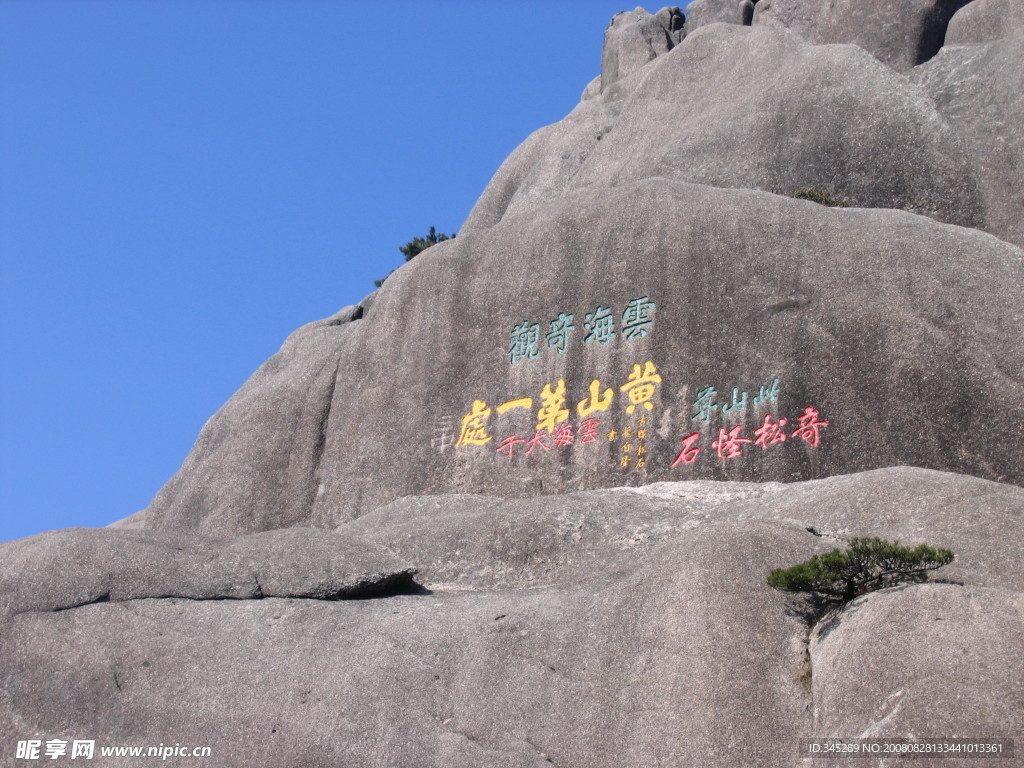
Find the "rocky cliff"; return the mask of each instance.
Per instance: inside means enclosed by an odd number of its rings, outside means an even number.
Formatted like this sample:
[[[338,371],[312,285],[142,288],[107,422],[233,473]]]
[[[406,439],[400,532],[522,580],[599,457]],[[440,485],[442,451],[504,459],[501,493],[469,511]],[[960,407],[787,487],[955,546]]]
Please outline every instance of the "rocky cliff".
[[[79,733],[106,743],[159,743],[179,734],[214,748],[216,766],[799,766],[799,739],[827,736],[1019,738],[1024,731],[1024,489],[1024,192],[1024,4],[1019,0],[835,0],[699,0],[689,8],[619,13],[606,30],[601,73],[564,120],[533,133],[500,167],[455,239],[427,249],[360,304],[297,330],[205,426],[191,455],[146,510],[110,529],[59,531],[3,545],[0,728],[20,739]],[[767,571],[833,548],[855,535],[947,546],[958,555],[941,580],[865,595],[828,621],[809,626],[796,601],[765,586]]]

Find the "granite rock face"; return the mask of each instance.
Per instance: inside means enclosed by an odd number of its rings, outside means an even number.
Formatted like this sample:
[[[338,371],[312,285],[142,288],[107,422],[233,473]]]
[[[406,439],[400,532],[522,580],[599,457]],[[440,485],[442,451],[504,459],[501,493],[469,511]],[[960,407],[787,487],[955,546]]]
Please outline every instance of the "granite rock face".
[[[146,514],[146,527],[159,527],[159,510],[175,503],[181,481],[193,487],[188,505],[196,504],[195,509],[218,508],[250,521],[247,525],[202,526],[203,530],[217,534],[255,531],[308,524],[308,513],[319,494],[321,462],[337,377],[344,369],[341,362],[347,346],[356,340],[344,330],[364,314],[364,307],[345,308],[331,318],[309,324],[292,334],[278,353],[257,370],[245,385],[206,425],[175,479],[159,492],[149,507],[156,519]],[[200,488],[198,478],[220,477],[216,483]],[[271,463],[259,457],[277,456]],[[247,498],[242,507],[236,501]]]
[[[973,0],[958,11],[950,21],[944,43],[949,46],[995,42],[1000,39],[1024,32],[1024,3],[1020,0]]]
[[[816,0],[760,0],[754,9],[753,24],[778,25],[790,28],[815,44],[848,43],[856,44],[896,70],[905,71],[930,59],[943,45],[947,26],[954,14],[971,0],[889,0],[885,2],[865,2],[861,0],[833,0],[827,3]]]
[[[614,16],[605,32],[602,56],[601,89],[609,88],[616,81],[630,74],[660,55],[666,53],[682,40],[683,33],[684,15],[678,7],[666,7],[654,15],[639,7],[631,12],[622,12]]]
[[[878,738],[894,734],[947,734],[972,732],[1019,733],[1024,701],[1024,597],[1019,590],[969,587],[931,583],[877,593],[852,603],[837,621],[827,622],[813,635],[809,655],[813,671],[813,707],[817,732]],[[849,760],[813,761],[826,766],[849,765]]]
[[[567,118],[532,134],[501,166],[455,238],[424,251],[360,304],[298,329],[205,426],[185,463],[145,510],[104,530],[71,529],[0,545],[0,759],[5,766],[16,740],[94,738],[99,746],[181,743],[212,748],[212,759],[175,758],[175,766],[530,766],[800,766],[799,740],[814,737],[1018,737],[1024,730],[1024,343],[1024,201],[1020,188],[1024,139],[1022,0],[836,2],[700,0],[684,26],[679,8],[617,14],[606,32],[602,71]],[[866,594],[824,621],[808,621],[807,604],[766,587],[767,572],[831,550],[863,535],[951,548],[957,558],[931,581]],[[978,762],[944,757],[947,768]]]
[[[497,225],[433,247],[391,277],[360,319],[340,325],[316,324],[298,332],[207,426],[188,462],[147,511],[146,526],[221,535],[298,524],[329,528],[404,495],[461,492],[520,496],[682,479],[790,481],[908,463],[1019,483],[1024,476],[1022,461],[1024,350],[1014,343],[1024,312],[1022,251],[983,233],[892,210],[836,209],[759,191],[718,189],[660,178],[573,193],[541,214],[509,217]],[[307,371],[338,371],[309,402],[331,404],[289,441],[282,434],[296,411],[290,397]],[[303,514],[287,478],[310,456],[317,456],[315,490],[298,484],[307,505]],[[564,352],[547,344],[552,322],[572,314]],[[510,340],[516,327],[527,335],[535,325],[539,336],[515,355]],[[593,336],[599,314],[615,327],[605,344]],[[631,321],[631,304],[650,313],[644,336]],[[289,510],[288,519],[274,518],[273,509]],[[395,369],[395,354],[408,363]]]
[[[904,463],[1016,483],[1023,481],[1024,353],[1016,340],[1024,313],[1024,261],[1020,249],[978,231],[979,227],[1022,244],[1018,173],[1021,143],[1020,39],[951,47],[904,78],[854,45],[812,45],[787,29],[710,24],[670,47],[673,13],[639,10],[613,20],[608,37],[617,58],[642,30],[660,29],[665,51],[586,99],[565,120],[536,132],[503,163],[456,239],[436,246],[402,268],[369,300],[297,332],[206,426],[183,468],[156,497],[139,525],[225,535],[298,525],[330,528],[407,494],[492,492],[514,497],[684,478],[793,481]],[[832,209],[790,197],[808,193],[863,207]]]
[[[169,596],[96,603],[54,612],[44,605],[3,618],[0,636],[0,728],[14,740],[49,734],[86,734],[100,745],[178,742],[209,746],[219,766],[596,766],[794,766],[799,739],[829,736],[951,734],[1012,738],[1024,727],[1020,548],[1024,489],[960,475],[896,468],[794,484],[693,481],[511,501],[482,495],[405,498],[326,535],[388,548],[417,565],[425,593],[368,600],[282,598],[205,600]],[[840,546],[842,538],[866,534],[951,547],[958,560],[940,573],[946,583],[897,588],[861,598],[836,619],[808,634],[796,601],[764,586],[767,571]],[[3,569],[13,562],[0,547]]]
[[[945,46],[936,57],[908,75],[929,94],[945,118],[964,139],[977,171],[976,176],[985,211],[985,229],[1010,242],[1024,246],[1024,191],[1020,180],[1024,177],[1024,90],[1018,86],[1024,79],[1024,2],[1015,3],[1013,15],[1009,8],[994,2],[987,2],[975,13],[975,2],[963,8],[954,18],[950,26],[950,36],[958,42]]]
[[[742,25],[750,25],[755,11],[755,4],[749,0],[697,0],[687,8],[686,32],[690,33],[705,25],[716,23],[722,23]]]
[[[462,232],[489,227],[504,217],[542,210],[570,191],[600,189],[646,178],[668,178],[727,188],[753,188],[784,194],[814,189],[853,206],[901,208],[962,226],[981,227],[986,220],[975,169],[962,138],[945,120],[928,94],[854,46],[815,46],[783,28],[712,25],[688,34],[682,43],[606,91],[600,99],[587,99],[563,121],[535,133],[503,164],[468,217]]]
[[[0,610],[12,613],[60,611],[96,603],[172,598],[195,600],[252,599],[270,598],[357,599],[414,588],[412,578],[416,570],[387,550],[324,530],[289,528],[230,538],[211,539],[182,534],[124,530],[74,528],[44,533],[3,545],[4,569],[0,573]]]

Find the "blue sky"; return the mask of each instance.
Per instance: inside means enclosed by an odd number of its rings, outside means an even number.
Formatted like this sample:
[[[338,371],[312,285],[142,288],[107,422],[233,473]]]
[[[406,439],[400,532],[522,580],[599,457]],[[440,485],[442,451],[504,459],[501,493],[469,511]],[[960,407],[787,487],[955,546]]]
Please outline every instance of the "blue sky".
[[[0,494],[0,542],[63,526],[101,526],[141,509],[180,465],[205,422],[296,327],[357,302],[403,258],[397,247],[431,227],[456,232],[494,170],[530,132],[569,113],[587,82],[599,73],[603,31],[614,12],[628,8],[619,0],[494,3],[455,1],[369,3],[290,0],[67,2],[5,0],[0,6]]]

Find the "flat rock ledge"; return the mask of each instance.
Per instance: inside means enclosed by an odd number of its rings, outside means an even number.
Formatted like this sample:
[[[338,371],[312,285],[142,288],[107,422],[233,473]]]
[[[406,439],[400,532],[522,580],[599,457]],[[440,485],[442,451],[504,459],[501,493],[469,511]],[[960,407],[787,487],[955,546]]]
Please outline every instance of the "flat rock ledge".
[[[801,483],[675,482],[520,499],[465,494],[403,498],[332,531],[290,529],[224,539],[118,530],[53,532],[0,547],[0,595],[18,612],[0,616],[0,731],[10,739],[95,738],[98,745],[174,743],[210,746],[212,758],[176,760],[174,765],[282,768],[551,768],[609,767],[814,768],[832,763],[799,758],[800,739],[834,737],[1013,738],[1024,732],[1024,569],[1021,558],[1024,488],[961,475],[899,466]],[[813,629],[801,618],[799,600],[765,585],[767,572],[840,546],[852,536],[872,536],[951,547],[957,559],[928,582],[871,593]],[[423,588],[393,594],[396,578],[411,584],[412,562]],[[979,765],[973,758],[943,758],[942,768]],[[880,768],[888,763],[868,757],[856,768]],[[386,599],[338,600],[376,592]]]
[[[325,600],[355,599],[402,593],[413,589],[414,568],[381,546],[330,531],[301,528],[276,530],[229,538],[209,538],[188,534],[110,529],[71,528],[38,535],[0,545],[0,612],[15,614],[31,611],[60,611],[91,604],[157,598],[179,598],[193,600],[242,600],[274,597]]]

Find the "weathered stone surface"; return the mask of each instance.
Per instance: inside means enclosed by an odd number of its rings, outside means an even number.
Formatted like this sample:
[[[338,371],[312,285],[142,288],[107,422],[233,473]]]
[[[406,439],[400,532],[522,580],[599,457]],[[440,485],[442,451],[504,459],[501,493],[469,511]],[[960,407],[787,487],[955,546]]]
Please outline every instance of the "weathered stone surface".
[[[652,15],[639,6],[634,11],[617,13],[612,19],[605,33],[602,55],[601,86],[604,90],[621,78],[633,73],[660,55],[669,51],[682,40],[684,19],[682,11],[677,7],[667,7]]]
[[[818,737],[905,738],[913,735],[924,738],[953,737],[1019,740],[1024,702],[1024,595],[1019,591],[963,587],[946,584],[928,584],[888,590],[858,599],[833,621],[823,623],[813,634],[810,649],[813,678],[815,730]],[[815,760],[815,765],[846,766],[850,760]],[[962,758],[952,763],[967,766],[977,763],[977,759]],[[934,758],[910,763],[934,766]]]
[[[151,503],[150,509],[165,507],[180,499],[184,487],[200,508],[221,508],[222,521],[212,526],[199,523],[197,531],[217,533],[251,531],[302,525],[320,489],[319,469],[335,382],[352,336],[345,333],[347,326],[362,317],[363,307],[345,307],[332,318],[311,323],[291,334],[277,354],[265,363],[203,428],[192,451],[178,472]],[[220,479],[212,485],[205,482],[214,475]],[[159,523],[146,517],[146,528]],[[224,514],[234,521],[225,525]]]
[[[599,142],[610,132],[624,102],[624,96],[633,77],[624,82],[618,81],[597,98],[593,92],[563,120],[534,132],[506,159],[470,213],[460,232],[464,234],[493,226],[504,217],[541,210],[561,198],[572,188],[574,179]]]
[[[361,320],[338,326],[313,326],[285,345],[291,358],[275,359],[237,397],[208,426],[187,465],[154,501],[146,520],[147,527],[237,532],[299,524],[328,528],[403,495],[461,492],[522,496],[680,479],[798,480],[904,463],[1022,482],[1024,350],[1015,344],[1024,311],[1024,253],[988,235],[897,211],[831,208],[756,191],[718,189],[659,179],[570,194],[543,214],[508,218],[492,227],[431,248],[391,276]],[[284,441],[277,403],[287,402],[303,371],[337,368],[328,412],[305,439]],[[565,421],[577,436],[587,416],[600,420],[599,441],[554,447],[546,428],[528,456],[525,440],[534,439],[545,385],[553,392],[564,381]],[[510,334],[520,323],[536,323],[544,334],[560,313],[573,313],[575,329],[563,355],[540,339],[534,357],[510,362]],[[719,459],[714,444],[724,427],[751,441],[767,416],[788,419],[786,442],[767,447],[741,443],[743,456]],[[264,478],[286,476],[294,455],[317,455],[318,489],[301,512],[287,485],[264,486]],[[646,295],[657,304],[647,336],[625,339],[622,317],[629,301]],[[651,361],[661,378],[647,410],[632,403],[626,388],[635,366]],[[586,318],[599,305],[613,308],[617,334],[608,344],[584,343]],[[489,407],[484,444],[454,445],[476,399]],[[816,448],[794,433],[810,406],[827,422]],[[613,389],[608,410],[579,414],[594,379],[600,396]],[[708,421],[694,418],[698,392],[711,385],[719,393]],[[699,433],[700,456],[672,466],[689,434]],[[645,413],[649,420],[643,440],[621,436]],[[749,394],[746,408],[723,414],[735,390]],[[495,449],[512,434],[520,437],[512,459]],[[528,396],[531,406],[498,414],[497,406]],[[778,399],[752,400],[778,379]],[[290,510],[277,520],[272,509]]]
[[[1024,22],[1019,15],[1016,24],[1007,22],[1003,25],[1004,35],[991,43],[947,46],[932,60],[914,70],[910,75],[933,99],[944,116],[964,138],[974,165],[985,208],[985,229],[1008,241],[1024,247],[1024,133],[1024,34]],[[988,37],[974,27],[978,34],[968,35],[965,23],[962,39]],[[974,7],[973,3],[961,10],[961,14]],[[1024,12],[1024,4],[1017,10]]]
[[[536,132],[503,164],[458,236],[417,256],[360,305],[298,330],[205,427],[185,464],[147,509],[104,530],[55,532],[0,546],[0,730],[12,743],[27,738],[95,738],[98,746],[182,743],[213,748],[213,761],[176,758],[176,766],[654,766],[793,767],[798,739],[819,736],[1015,736],[1024,732],[1024,347],[1024,257],[1020,210],[1022,35],[993,23],[1009,6],[977,0],[954,18],[947,48],[903,77],[854,45],[812,45],[773,19],[764,0],[755,27],[699,22],[720,4],[705,0],[681,43],[676,11],[626,13],[609,27],[604,76],[565,120]],[[798,600],[765,586],[768,571],[832,549],[858,535],[952,548],[957,558],[933,583],[875,592],[810,630]],[[833,33],[904,69],[913,39],[931,39],[924,2],[816,4],[771,0],[772,12],[809,39]],[[831,208],[790,197],[799,191],[864,207]]]
[[[805,2],[805,0],[759,0],[755,7],[752,23],[762,26],[786,28],[812,43],[817,40],[819,26],[823,17],[828,13],[827,8],[821,3]]]
[[[341,530],[376,543],[417,565],[420,580],[432,587],[487,590],[563,585],[628,572],[652,548],[696,530],[754,520],[788,525],[806,533],[809,527],[826,550],[849,538],[874,536],[905,541],[920,540],[926,531],[929,544],[955,549],[957,560],[942,570],[942,577],[976,585],[1024,591],[1024,567],[1016,547],[1024,521],[1024,489],[960,475],[900,467],[795,484],[699,481],[671,482],[527,499],[505,499],[480,495],[407,496],[342,526]],[[429,528],[431,536],[416,535]]]
[[[432,593],[344,602],[286,599],[197,601],[168,598],[92,604],[64,611],[30,611],[6,618],[0,632],[0,729],[13,740],[47,734],[81,734],[101,745],[174,743],[210,746],[219,766],[546,766],[793,766],[798,739],[869,726],[901,690],[889,733],[935,734],[952,721],[978,735],[1019,734],[1024,723],[1019,698],[1022,568],[1019,558],[1024,489],[960,476],[905,467],[797,484],[670,483],[519,501],[465,496],[403,499],[341,528],[340,535],[371,536],[418,564]],[[768,571],[840,545],[838,537],[866,534],[953,547],[958,561],[940,576],[960,582],[878,593],[855,604],[828,633],[811,638],[813,691],[806,690],[806,629],[786,597],[763,584]],[[1008,695],[1002,702],[965,711],[961,702],[981,701],[994,690]]]
[[[0,612],[61,611],[88,604],[159,598],[183,598],[193,600],[250,599],[277,597],[296,597],[325,600],[363,597],[409,587],[415,569],[388,551],[348,536],[321,530],[291,528],[226,539],[201,538],[194,535],[127,530],[74,528],[45,533],[0,545]]]
[[[755,25],[778,25],[791,28],[815,44],[850,43],[857,45],[895,69],[904,71],[931,58],[942,47],[948,25],[954,14],[971,0],[889,0],[885,2],[865,2],[861,0],[834,0],[826,3],[819,0],[760,0],[755,7],[752,20]]]
[[[1020,150],[1019,41],[953,48],[917,70],[918,88],[853,46],[811,46],[787,31],[712,24],[580,106],[566,119],[531,136],[499,170],[456,240],[435,247],[399,272],[367,305],[300,330],[207,426],[186,464],[150,506],[144,525],[219,533],[302,525],[330,526],[407,494],[490,491],[513,496],[682,478],[795,480],[904,462],[1021,483],[1021,349],[1002,340],[1017,338],[1022,309],[1021,252],[984,236],[888,211],[831,210],[781,197],[681,183],[823,193],[864,206],[902,207],[967,226],[989,222],[1001,237],[1022,242],[1018,174]],[[564,381],[566,410],[579,428],[590,381],[614,387],[618,407],[600,415],[604,437],[630,426],[626,385],[633,364],[656,364],[662,380],[642,468],[633,441],[551,448],[553,430],[512,460],[494,451],[505,437],[533,438],[544,389]],[[586,314],[613,304],[620,327],[628,301],[642,296],[658,304],[651,336],[584,345]],[[781,402],[717,424],[691,419],[698,390],[715,386],[722,400],[772,383],[782,381]],[[790,420],[790,445],[771,453],[747,444],[754,459],[713,459],[717,426],[740,427],[748,440],[769,414]],[[831,423],[819,449],[795,449],[792,430],[809,406]],[[488,415],[483,445],[453,446],[476,400]],[[562,313],[574,315],[574,342],[561,354],[540,337]],[[510,362],[512,330],[535,325],[538,338],[527,357]],[[704,455],[692,464],[676,463],[684,437],[699,430]],[[527,396],[530,407],[498,415],[496,406]],[[629,467],[615,469],[627,443]]]
[[[600,95],[601,89],[601,76],[599,75],[588,83],[581,95],[581,101],[592,99]]]
[[[1024,32],[1024,2],[1020,0],[973,0],[955,13],[949,24],[945,40],[946,46],[986,43],[994,42],[1003,38]]]
[[[492,225],[503,217],[539,211],[571,190],[603,188],[642,178],[663,177],[722,187],[756,188],[784,194],[813,189],[855,206],[901,208],[964,226],[982,227],[986,215],[975,177],[976,171],[963,138],[948,124],[925,92],[854,46],[814,46],[784,29],[714,24],[687,35],[683,42],[598,99],[586,100],[563,121],[538,131],[510,156],[486,189],[463,227],[463,233]]]
[[[697,0],[687,7],[686,32],[691,33],[704,26],[714,23],[724,23],[740,25],[750,25],[755,5],[749,0]]]

